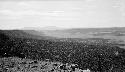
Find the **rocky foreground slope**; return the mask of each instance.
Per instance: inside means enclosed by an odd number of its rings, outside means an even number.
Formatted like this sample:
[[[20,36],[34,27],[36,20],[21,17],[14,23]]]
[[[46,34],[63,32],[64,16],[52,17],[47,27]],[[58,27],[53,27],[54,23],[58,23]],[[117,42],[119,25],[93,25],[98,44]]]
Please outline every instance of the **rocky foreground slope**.
[[[90,72],[90,70],[89,69],[85,70],[82,70],[77,67],[77,65],[73,64],[64,64],[60,62],[52,62],[48,60],[44,61],[36,60],[27,59],[23,59],[15,57],[10,57],[8,58],[1,58],[0,61],[0,72]]]

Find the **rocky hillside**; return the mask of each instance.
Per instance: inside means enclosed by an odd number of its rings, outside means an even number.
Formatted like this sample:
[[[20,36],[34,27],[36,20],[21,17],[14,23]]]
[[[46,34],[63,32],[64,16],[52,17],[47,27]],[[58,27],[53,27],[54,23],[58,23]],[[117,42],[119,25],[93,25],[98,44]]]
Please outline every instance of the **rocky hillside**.
[[[47,59],[51,61],[52,62],[60,62],[64,64],[68,63],[69,64],[76,64],[78,68],[83,70],[88,69],[92,71],[99,72],[124,72],[125,70],[125,49],[123,49],[118,46],[114,45],[111,43],[107,43],[108,40],[102,39],[88,39],[84,40],[81,42],[75,41],[71,41],[72,39],[69,41],[69,39],[65,39],[64,41],[44,39],[40,39],[29,37],[33,35],[27,36],[30,34],[23,34],[20,31],[16,32],[18,33],[12,33],[15,31],[8,32],[10,31],[0,31],[0,56],[1,58],[6,57],[16,57],[35,60],[40,60],[44,61]],[[21,37],[20,38],[20,34],[22,34]],[[23,35],[23,38],[22,36]]]

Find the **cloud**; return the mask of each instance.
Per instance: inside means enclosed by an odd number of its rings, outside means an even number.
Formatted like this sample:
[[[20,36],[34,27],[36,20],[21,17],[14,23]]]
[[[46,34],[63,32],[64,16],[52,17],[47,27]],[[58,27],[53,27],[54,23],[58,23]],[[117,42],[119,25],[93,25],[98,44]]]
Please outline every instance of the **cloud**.
[[[14,13],[13,12],[9,10],[0,10],[0,13],[6,15]]]
[[[91,2],[96,0],[86,0],[86,2]]]
[[[44,12],[32,10],[28,10],[24,11],[25,10],[20,11],[6,10],[0,10],[0,14],[7,15],[15,16],[19,16],[32,15],[36,15],[49,16],[59,16],[63,13],[65,12],[63,11],[48,11]]]
[[[24,2],[19,2],[18,5],[25,6],[31,6],[29,4],[23,1]]]

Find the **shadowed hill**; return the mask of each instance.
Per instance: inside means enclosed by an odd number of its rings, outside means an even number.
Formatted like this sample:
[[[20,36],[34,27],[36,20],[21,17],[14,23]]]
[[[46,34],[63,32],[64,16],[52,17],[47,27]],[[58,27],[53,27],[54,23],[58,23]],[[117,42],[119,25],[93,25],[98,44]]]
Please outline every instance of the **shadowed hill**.
[[[10,37],[17,38],[26,38],[39,39],[53,39],[55,37],[45,36],[44,35],[42,32],[40,32],[33,30],[0,30],[0,33],[4,33],[2,34],[6,35]]]

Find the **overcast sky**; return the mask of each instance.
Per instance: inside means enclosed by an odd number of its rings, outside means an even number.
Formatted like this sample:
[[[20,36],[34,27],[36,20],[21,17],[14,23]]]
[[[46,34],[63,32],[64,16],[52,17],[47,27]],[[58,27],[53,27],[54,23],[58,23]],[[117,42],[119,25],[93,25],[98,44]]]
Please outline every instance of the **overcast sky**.
[[[29,1],[14,1],[16,0],[10,1],[3,1],[1,0],[0,3],[0,29],[11,29],[29,27],[41,27],[52,26],[68,28],[76,28],[81,27],[85,28],[96,27],[120,27],[124,26],[125,28],[125,0],[67,0],[69,1],[63,0],[49,0],[45,1],[45,0],[34,1],[36,0]]]

